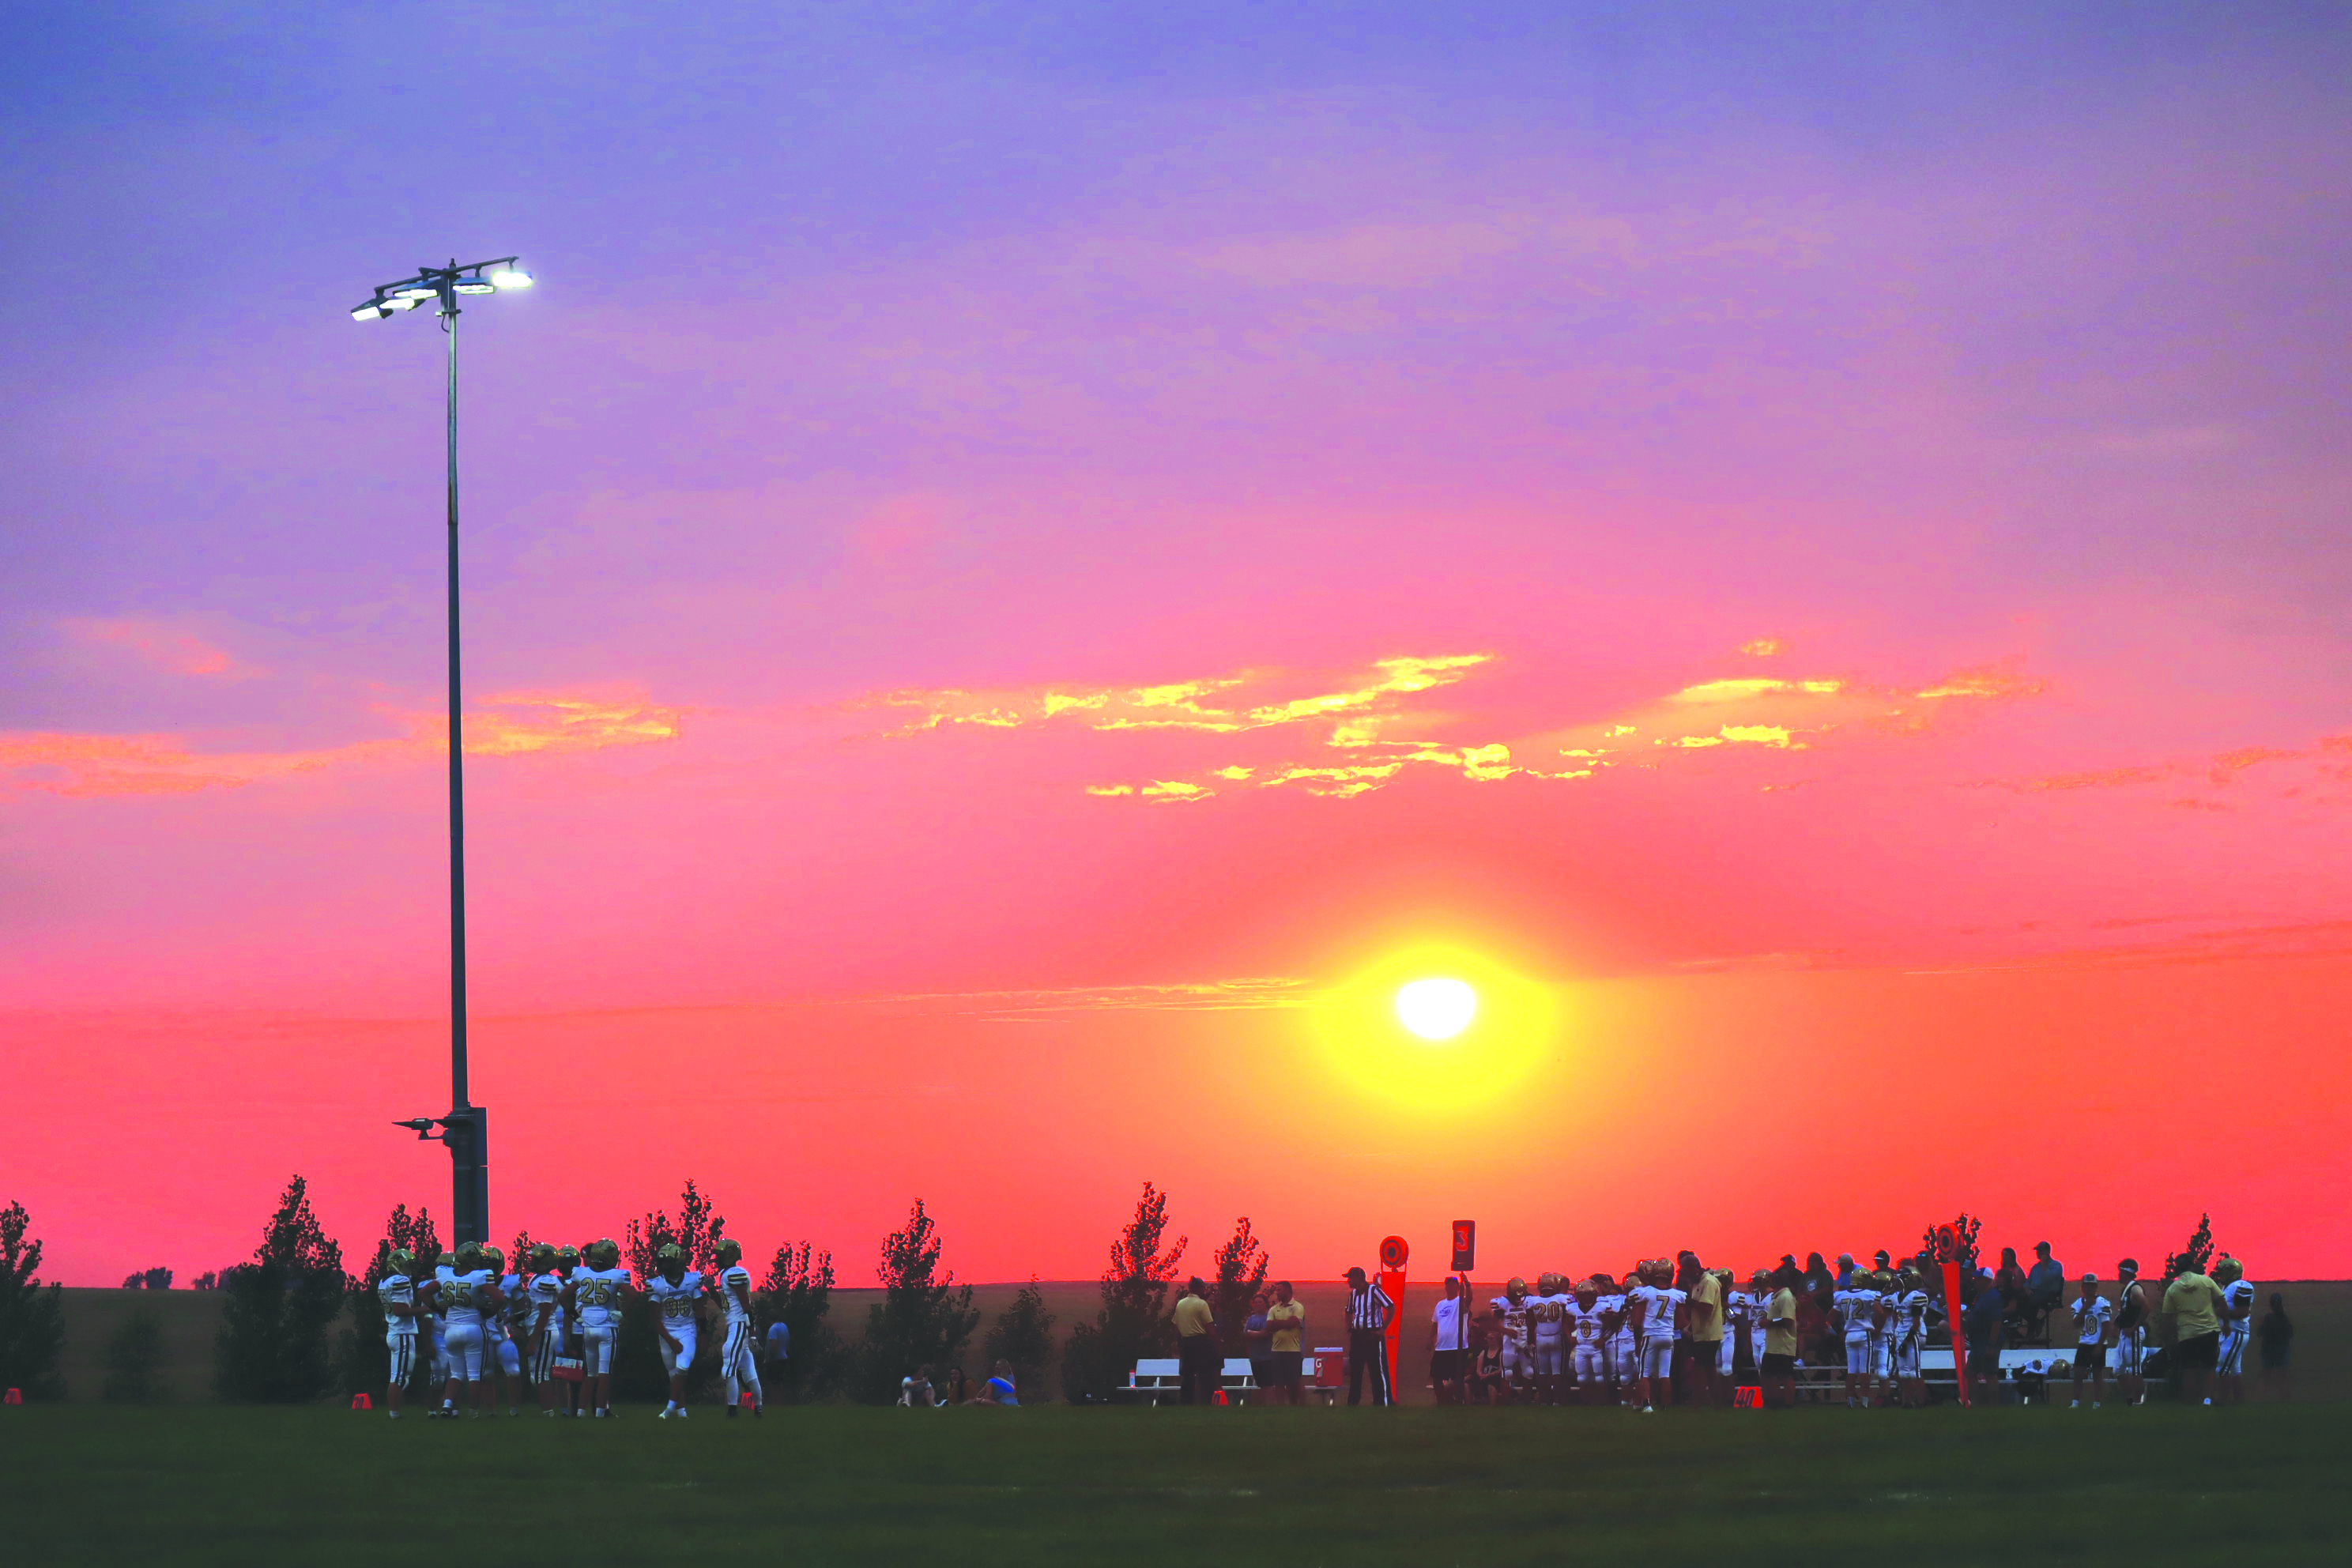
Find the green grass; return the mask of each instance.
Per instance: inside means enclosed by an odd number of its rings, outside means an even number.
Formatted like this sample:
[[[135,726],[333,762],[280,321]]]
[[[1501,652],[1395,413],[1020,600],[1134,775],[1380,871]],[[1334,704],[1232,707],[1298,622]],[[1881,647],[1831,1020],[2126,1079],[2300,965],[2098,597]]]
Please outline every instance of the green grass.
[[[2327,1560],[2343,1548],[2341,1409],[2289,1404],[2216,1411],[2177,1407],[1626,1415],[1602,1411],[1205,1411],[781,1409],[757,1423],[702,1407],[684,1425],[635,1408],[613,1424],[497,1418],[450,1424],[314,1408],[35,1406],[0,1410],[0,1509],[11,1561],[32,1563],[410,1563],[478,1530],[484,1551],[828,1563],[1165,1563],[1496,1564],[1601,1552],[1726,1553],[1714,1562],[1820,1565],[1884,1556],[1910,1564],[2135,1562]]]

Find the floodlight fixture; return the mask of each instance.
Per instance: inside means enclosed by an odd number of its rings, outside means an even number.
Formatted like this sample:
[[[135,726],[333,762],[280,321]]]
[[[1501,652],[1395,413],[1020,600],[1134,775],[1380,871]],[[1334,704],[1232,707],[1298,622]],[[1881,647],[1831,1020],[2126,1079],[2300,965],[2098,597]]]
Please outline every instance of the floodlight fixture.
[[[497,291],[497,286],[491,279],[477,275],[469,275],[457,279],[453,285],[454,290],[457,294],[476,296],[491,294]]]
[[[391,290],[393,298],[406,300],[413,304],[437,298],[439,293],[439,284],[423,278],[397,285]]]
[[[366,321],[383,319],[388,313],[386,301],[380,298],[353,308],[350,313],[354,321]]]
[[[489,281],[497,289],[507,290],[529,289],[534,284],[531,274],[511,264],[495,268],[489,275]]]

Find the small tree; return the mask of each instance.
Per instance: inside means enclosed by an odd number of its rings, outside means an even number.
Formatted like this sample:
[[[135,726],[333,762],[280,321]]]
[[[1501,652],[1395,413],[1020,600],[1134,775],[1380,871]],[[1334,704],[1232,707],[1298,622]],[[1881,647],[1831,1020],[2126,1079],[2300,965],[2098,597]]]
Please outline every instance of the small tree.
[[[105,1349],[106,1377],[102,1385],[102,1398],[112,1403],[151,1403],[158,1397],[156,1376],[163,1358],[160,1331],[152,1314],[143,1307],[134,1311],[109,1341]]]
[[[28,1238],[29,1215],[20,1202],[13,1202],[0,1213],[0,1386],[19,1388],[26,1399],[62,1399],[65,1389],[58,1371],[64,1339],[60,1286],[43,1286],[37,1276],[44,1249],[39,1240]]]
[[[1167,1293],[1189,1241],[1181,1236],[1170,1248],[1160,1248],[1166,1227],[1166,1195],[1147,1181],[1131,1218],[1112,1243],[1101,1286],[1102,1307],[1093,1324],[1076,1323],[1063,1351],[1063,1390],[1068,1399],[1104,1398],[1137,1360],[1151,1354],[1173,1352],[1175,1333],[1164,1312]]]
[[[2185,1272],[2208,1273],[2215,1247],[2210,1227],[2210,1214],[2201,1214],[2200,1221],[2182,1253],[2168,1254],[2164,1278],[2168,1282]]]
[[[1009,1362],[1015,1369],[1017,1385],[1041,1398],[1048,1396],[1042,1382],[1052,1357],[1055,1315],[1047,1310],[1035,1276],[1018,1292],[1012,1306],[1000,1315],[985,1338],[985,1353],[991,1364],[999,1360]]]
[[[899,1380],[919,1364],[942,1372],[958,1362],[981,1315],[971,1307],[971,1287],[955,1285],[952,1270],[939,1274],[943,1247],[936,1222],[919,1198],[912,1206],[906,1227],[885,1237],[878,1268],[885,1299],[871,1309],[861,1362],[859,1394],[872,1402],[886,1403],[897,1395]]]
[[[170,1289],[173,1275],[173,1270],[167,1267],[158,1267],[134,1272],[124,1279],[122,1288],[128,1289]]]
[[[230,1269],[222,1288],[229,1294],[216,1346],[216,1388],[225,1400],[298,1404],[318,1398],[329,1388],[331,1370],[326,1336],[344,1307],[348,1282],[338,1245],[325,1235],[308,1199],[306,1180],[298,1175],[290,1180],[252,1261]]]
[[[218,1289],[218,1276],[215,1271],[206,1270],[196,1277],[191,1283],[191,1289],[209,1291]]]
[[[789,1331],[786,1360],[769,1374],[774,1396],[790,1403],[821,1398],[838,1384],[842,1373],[842,1349],[838,1334],[827,1320],[835,1277],[832,1255],[804,1241],[779,1247],[754,1295],[755,1327],[762,1345],[771,1324],[782,1321]]]
[[[350,1294],[351,1326],[342,1334],[337,1358],[340,1382],[345,1395],[381,1388],[388,1371],[385,1335],[389,1326],[376,1288],[389,1272],[391,1253],[403,1248],[415,1255],[417,1274],[429,1279],[442,1246],[426,1207],[411,1215],[404,1205],[397,1205],[387,1217],[384,1234],[365,1273],[352,1279]],[[409,1392],[423,1399],[431,1390],[431,1356],[421,1352],[415,1358]],[[429,1336],[429,1325],[419,1323],[418,1333]],[[420,1341],[420,1352],[429,1349],[429,1339]]]
[[[1213,1254],[1214,1276],[1211,1288],[1212,1310],[1230,1351],[1239,1353],[1246,1348],[1243,1331],[1251,1299],[1264,1289],[1270,1260],[1255,1234],[1247,1215],[1236,1218],[1234,1235]]]

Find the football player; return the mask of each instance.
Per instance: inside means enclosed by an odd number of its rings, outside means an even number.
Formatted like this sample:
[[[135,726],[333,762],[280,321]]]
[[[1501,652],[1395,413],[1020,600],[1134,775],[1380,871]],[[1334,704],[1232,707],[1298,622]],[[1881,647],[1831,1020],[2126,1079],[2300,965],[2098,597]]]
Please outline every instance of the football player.
[[[566,1244],[558,1249],[555,1272],[559,1279],[559,1310],[557,1327],[560,1348],[559,1354],[577,1360],[582,1356],[582,1341],[578,1313],[570,1285],[581,1264],[581,1249]],[[565,1414],[576,1417],[582,1411],[583,1378],[560,1377],[561,1401]]]
[[[1603,1349],[1605,1317],[1597,1283],[1589,1278],[1577,1282],[1565,1310],[1570,1340],[1570,1371],[1580,1405],[1590,1405],[1601,1403],[1603,1395]]]
[[[1506,1388],[1509,1391],[1506,1402],[1516,1402],[1519,1391],[1531,1385],[1533,1370],[1529,1331],[1530,1300],[1524,1278],[1513,1276],[1507,1282],[1505,1294],[1491,1300],[1490,1304],[1502,1326],[1501,1368]]]
[[[1873,1275],[1858,1270],[1850,1277],[1846,1287],[1834,1292],[1832,1301],[1843,1319],[1846,1401],[1849,1406],[1865,1408],[1876,1404],[1875,1337],[1882,1303],[1880,1292],[1872,1287]]]
[[[2254,1287],[2243,1278],[2243,1263],[2226,1254],[2215,1262],[2210,1278],[2222,1288],[2222,1308],[2214,1385],[2215,1405],[2243,1403],[2243,1362],[2252,1326],[2251,1316],[2255,1296]]]
[[[559,1380],[554,1377],[554,1363],[562,1348],[562,1301],[563,1280],[556,1271],[557,1256],[553,1247],[542,1243],[532,1247],[528,1262],[530,1272],[520,1289],[525,1314],[519,1331],[530,1380],[536,1391],[544,1417],[556,1416]]]
[[[718,1288],[723,1311],[724,1337],[720,1363],[724,1384],[726,1415],[730,1418],[737,1416],[741,1391],[748,1386],[754,1417],[764,1415],[764,1394],[757,1369],[751,1297],[751,1275],[741,1263],[742,1247],[730,1237],[717,1242],[713,1257],[719,1268]]]
[[[485,1250],[478,1243],[461,1243],[450,1274],[441,1281],[440,1295],[446,1321],[446,1342],[451,1373],[444,1387],[443,1411],[455,1415],[461,1384],[468,1386],[469,1416],[476,1416],[489,1405],[490,1385],[484,1374],[486,1318],[494,1316],[501,1297],[495,1277],[485,1265]]]
[[[628,1272],[619,1268],[619,1250],[616,1243],[606,1237],[583,1249],[588,1267],[575,1272],[570,1283],[571,1300],[582,1324],[583,1401],[597,1418],[610,1418],[611,1373],[622,1309],[632,1288]]]
[[[1896,1384],[1899,1402],[1907,1408],[1924,1408],[1927,1399],[1921,1358],[1929,1318],[1939,1314],[1915,1264],[1906,1263],[1895,1275],[1889,1308],[1888,1339],[1891,1374]]]
[[[437,1255],[435,1265],[428,1321],[432,1341],[432,1386],[440,1387],[450,1379],[452,1366],[446,1344],[446,1284],[456,1272],[457,1254],[446,1251]],[[436,1407],[428,1412],[428,1415],[438,1416],[451,1414],[447,1410]]]
[[[510,1417],[519,1417],[524,1369],[520,1345],[524,1337],[523,1324],[529,1314],[526,1275],[507,1272],[504,1250],[488,1243],[482,1248],[486,1266],[498,1284],[500,1297],[498,1311],[484,1314],[484,1381],[489,1383],[493,1365],[504,1378]],[[518,1256],[517,1268],[524,1267],[527,1260]]]
[[[394,1249],[387,1258],[387,1269],[376,1288],[385,1316],[389,1369],[386,1403],[390,1418],[400,1418],[407,1386],[414,1375],[418,1341],[420,1294],[429,1302],[434,1285],[429,1279],[421,1285],[415,1279],[415,1260],[407,1249]]]
[[[1631,1405],[1636,1374],[1637,1340],[1630,1315],[1628,1293],[1603,1272],[1594,1277],[1597,1297],[1596,1304],[1602,1317],[1601,1361],[1611,1403]]]
[[[1638,1341],[1637,1360],[1642,1413],[1654,1413],[1659,1398],[1671,1399],[1674,1350],[1680,1335],[1687,1293],[1672,1286],[1673,1264],[1665,1259],[1652,1259],[1639,1270],[1643,1282],[1631,1292],[1630,1307]]]
[[[1720,1378],[1728,1386],[1738,1375],[1738,1346],[1748,1338],[1752,1325],[1757,1320],[1757,1309],[1751,1293],[1737,1286],[1737,1276],[1727,1272],[1725,1279],[1724,1303],[1725,1325],[1717,1370]]]
[[[1547,1405],[1559,1405],[1562,1374],[1566,1363],[1565,1309],[1572,1300],[1565,1289],[1563,1278],[1554,1271],[1539,1275],[1538,1294],[1529,1300],[1528,1315],[1532,1332],[1532,1364],[1538,1403]]]
[[[666,1243],[657,1250],[657,1273],[646,1283],[645,1290],[656,1310],[656,1327],[669,1383],[669,1401],[659,1418],[686,1419],[688,1414],[684,1402],[687,1376],[696,1354],[698,1317],[704,1292],[702,1274],[688,1268],[684,1251],[677,1243]]]

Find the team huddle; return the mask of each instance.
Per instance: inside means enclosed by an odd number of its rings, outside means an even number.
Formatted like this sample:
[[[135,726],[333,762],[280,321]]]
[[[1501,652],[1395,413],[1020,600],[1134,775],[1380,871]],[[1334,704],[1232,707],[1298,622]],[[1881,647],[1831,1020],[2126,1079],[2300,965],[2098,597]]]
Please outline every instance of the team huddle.
[[[725,1340],[720,1360],[728,1415],[735,1416],[747,1393],[754,1416],[763,1413],[764,1400],[754,1353],[751,1277],[739,1243],[723,1239],[714,1247],[715,1271],[708,1281],[676,1244],[663,1245],[642,1291],[621,1264],[619,1246],[607,1237],[585,1247],[537,1246],[509,1273],[500,1248],[470,1242],[440,1256],[427,1274],[407,1250],[394,1251],[376,1291],[385,1314],[389,1363],[387,1406],[398,1418],[421,1353],[428,1353],[443,1401],[429,1415],[448,1418],[491,1408],[494,1378],[504,1374],[511,1415],[520,1415],[524,1383],[529,1383],[545,1416],[610,1415],[613,1359],[625,1303],[639,1294],[650,1303],[670,1394],[661,1418],[686,1418],[685,1381],[697,1355],[698,1327],[707,1317],[723,1321]]]
[[[1737,1289],[1730,1270],[1698,1271],[1687,1289],[1675,1286],[1675,1265],[1662,1258],[1639,1263],[1622,1287],[1606,1273],[1571,1283],[1555,1272],[1540,1276],[1536,1293],[1517,1277],[1490,1302],[1489,1331],[1465,1377],[1485,1398],[1528,1396],[1539,1404],[1565,1404],[1571,1384],[1580,1404],[1623,1403],[1647,1413],[1669,1400],[1677,1361],[1707,1396],[1735,1372],[1738,1348],[1744,1341],[1769,1392],[1779,1378],[1793,1379],[1796,1352],[1795,1296],[1767,1269],[1757,1269],[1747,1289]],[[1848,1325],[1848,1388],[1887,1376],[1890,1366],[1907,1403],[1926,1401],[1918,1356],[1930,1314],[1941,1315],[1911,1268],[1885,1276],[1858,1276],[1838,1298]]]

